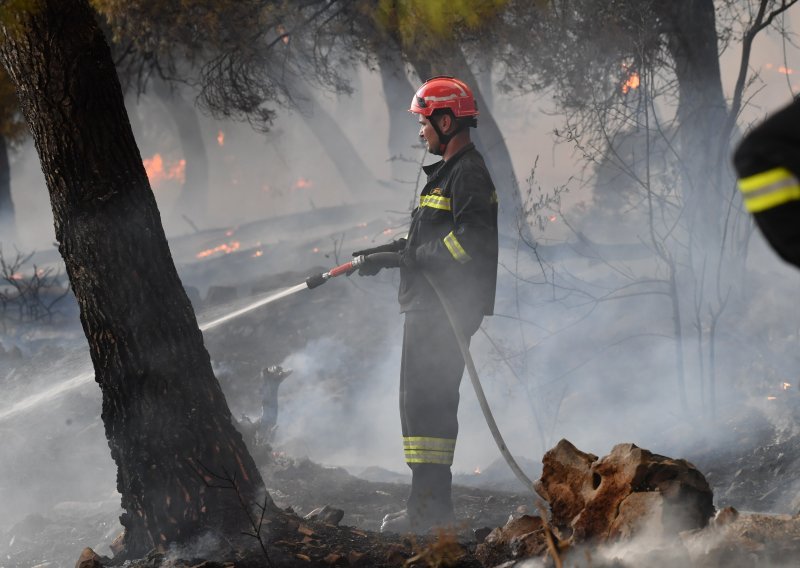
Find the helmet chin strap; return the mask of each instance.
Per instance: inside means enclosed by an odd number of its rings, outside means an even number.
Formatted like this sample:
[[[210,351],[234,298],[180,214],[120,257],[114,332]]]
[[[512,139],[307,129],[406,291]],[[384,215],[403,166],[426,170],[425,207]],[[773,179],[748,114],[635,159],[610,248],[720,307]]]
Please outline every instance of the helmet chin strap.
[[[434,116],[431,116],[429,120],[439,139],[439,146],[437,150],[431,152],[437,155],[444,155],[447,146],[453,137],[461,131],[463,127],[461,123],[457,121],[454,123],[458,126],[449,134],[444,134],[437,123]]]

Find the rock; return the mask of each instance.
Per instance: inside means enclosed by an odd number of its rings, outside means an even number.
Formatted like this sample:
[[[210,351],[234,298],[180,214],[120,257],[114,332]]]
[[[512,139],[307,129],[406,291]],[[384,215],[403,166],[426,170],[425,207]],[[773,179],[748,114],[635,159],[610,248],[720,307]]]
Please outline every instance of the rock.
[[[628,495],[620,504],[618,513],[611,524],[609,535],[610,539],[622,539],[627,540],[636,536],[652,534],[656,535],[663,534],[663,526],[662,521],[664,510],[664,497],[658,492],[640,492]]]
[[[100,556],[95,553],[91,548],[87,547],[82,552],[78,560],[75,565],[75,568],[102,568],[103,566]]]
[[[486,540],[487,536],[494,530],[489,527],[478,528],[473,530],[473,532],[475,539],[478,544],[482,544]]]
[[[733,506],[728,506],[717,512],[712,522],[714,527],[722,527],[731,523],[737,520],[739,516],[739,512]]]
[[[713,513],[713,494],[703,475],[689,462],[657,455],[631,444],[621,444],[614,447],[610,454],[598,460],[596,456],[582,452],[566,440],[562,440],[544,455],[542,478],[536,482],[536,490],[549,502],[552,513],[552,523],[555,527],[572,535],[573,542],[615,540],[632,537],[641,533],[668,535],[677,535],[679,531],[704,527]]]
[[[797,565],[797,560],[800,556],[800,516],[753,514],[739,514],[726,524],[718,526],[716,521],[704,529],[684,532],[679,536],[689,553],[692,566],[707,567],[723,566],[730,568],[764,566],[788,566]]]
[[[599,486],[599,476],[594,476],[591,469],[592,464],[598,460],[597,456],[582,452],[563,438],[555,447],[544,454],[543,461],[543,469],[541,478],[535,482],[535,488],[538,494],[548,501],[551,511],[551,523],[556,526],[568,526],[580,514]]]
[[[115,557],[121,554],[125,549],[125,541],[124,543],[125,536],[125,532],[123,529],[113,540],[109,546],[112,552]]]
[[[338,526],[344,515],[344,510],[338,509],[326,505],[324,506],[313,510],[304,517],[305,520],[322,522]]]
[[[512,558],[524,558],[532,556],[538,556],[545,552],[547,548],[544,525],[540,517],[525,515],[521,517],[510,520],[504,527],[495,529],[488,534],[483,542],[477,546],[475,554],[477,559],[485,566],[494,566]]]

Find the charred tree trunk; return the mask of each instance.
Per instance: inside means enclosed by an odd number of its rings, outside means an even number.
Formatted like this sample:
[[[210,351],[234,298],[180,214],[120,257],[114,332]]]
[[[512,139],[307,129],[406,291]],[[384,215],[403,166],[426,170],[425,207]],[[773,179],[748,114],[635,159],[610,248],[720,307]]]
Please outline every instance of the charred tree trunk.
[[[120,520],[126,530],[127,553],[138,556],[151,548],[185,541],[203,527],[217,527],[227,533],[238,533],[248,522],[235,492],[213,488],[214,474],[233,477],[246,504],[262,498],[263,484],[258,470],[233,425],[227,403],[214,376],[195,317],[172,260],[153,195],[129,123],[109,49],[86,0],[42,0],[4,20],[0,57],[16,86],[23,111],[35,141],[52,203],[56,236],[76,298],[103,400],[102,417],[113,458],[118,468],[117,484],[125,511]]]
[[[7,240],[14,240],[17,235],[16,230],[15,213],[14,206],[11,194],[10,173],[10,165],[8,143],[7,139],[0,133],[0,242]]]
[[[728,164],[719,163],[720,145],[729,143],[710,133],[723,132],[728,110],[722,86],[715,18],[714,0],[684,0],[680,2],[663,3],[668,25],[668,47],[674,62],[679,94],[677,117],[680,156],[684,174],[683,185],[688,211],[692,212],[692,228],[697,230],[701,241],[712,244],[721,244],[725,214],[729,197],[728,191],[733,181],[729,174],[722,179],[717,176],[718,171],[730,172]]]
[[[201,225],[207,223],[209,191],[209,169],[208,156],[201,127],[195,108],[183,98],[177,88],[172,88],[162,80],[156,79],[153,83],[153,91],[165,104],[174,120],[185,161],[185,179],[173,212],[174,217],[184,216]]]

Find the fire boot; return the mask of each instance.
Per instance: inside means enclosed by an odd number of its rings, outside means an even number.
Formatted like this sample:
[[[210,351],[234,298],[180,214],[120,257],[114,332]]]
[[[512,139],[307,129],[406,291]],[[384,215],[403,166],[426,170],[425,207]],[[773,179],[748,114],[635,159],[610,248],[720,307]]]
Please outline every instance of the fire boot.
[[[412,474],[412,484],[406,510],[384,516],[380,531],[382,532],[427,534],[437,527],[454,526],[455,520],[451,496],[451,487],[452,477],[449,465],[431,464],[411,464]]]

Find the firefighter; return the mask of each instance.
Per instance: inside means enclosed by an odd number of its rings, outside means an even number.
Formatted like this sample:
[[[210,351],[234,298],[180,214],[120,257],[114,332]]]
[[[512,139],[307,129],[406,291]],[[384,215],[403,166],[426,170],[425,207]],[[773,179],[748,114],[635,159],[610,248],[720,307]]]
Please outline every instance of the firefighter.
[[[738,183],[746,209],[752,214],[767,240],[784,260],[800,268],[800,99],[796,101],[773,115],[746,135],[735,151],[733,160],[739,179]]]
[[[409,111],[417,116],[420,128],[419,135],[429,151],[442,157],[439,162],[423,167],[428,179],[412,215],[408,237],[383,246],[352,253],[367,256],[359,274],[372,276],[385,267],[400,266],[399,304],[405,316],[400,381],[400,412],[405,459],[412,472],[412,482],[406,509],[385,517],[381,531],[428,533],[433,527],[451,524],[455,521],[451,496],[451,471],[458,429],[457,414],[460,384],[465,365],[454,332],[438,298],[428,279],[434,279],[453,307],[465,337],[469,338],[477,331],[484,316],[493,314],[498,260],[497,194],[483,159],[470,140],[470,128],[476,128],[478,112],[470,87],[454,77],[440,76],[426,81],[414,95]]]

